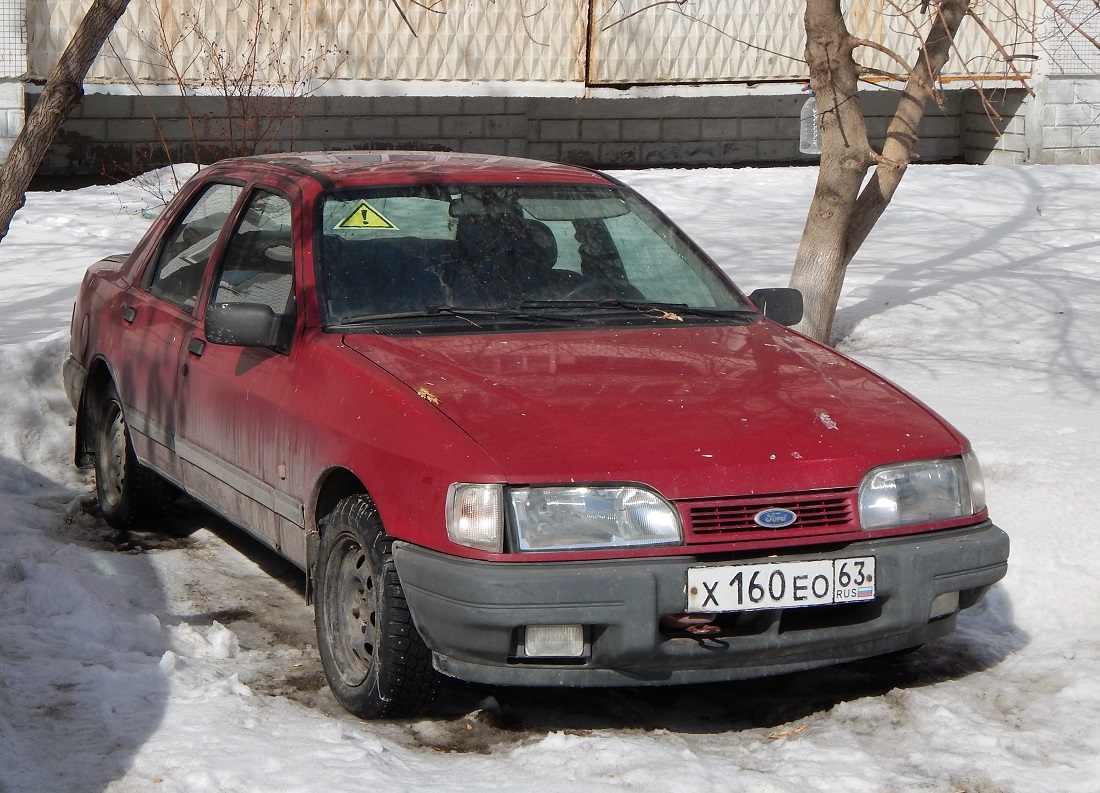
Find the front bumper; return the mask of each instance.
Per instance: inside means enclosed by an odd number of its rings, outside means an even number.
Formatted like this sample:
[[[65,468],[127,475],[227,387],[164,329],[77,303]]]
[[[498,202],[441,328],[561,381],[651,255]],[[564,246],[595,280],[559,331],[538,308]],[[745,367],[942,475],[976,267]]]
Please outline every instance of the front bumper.
[[[66,395],[73,409],[79,413],[81,398],[88,375],[88,370],[73,357],[69,355],[63,365],[63,378]]]
[[[753,563],[777,560],[770,553],[747,558],[701,559],[689,556],[601,561],[500,563],[458,558],[399,541],[393,544],[394,559],[416,626],[432,650],[438,671],[475,683],[542,686],[608,686],[715,682],[790,672],[878,655],[915,646],[952,632],[958,612],[929,620],[931,604],[938,595],[958,591],[961,608],[972,605],[1007,572],[1008,535],[988,521],[975,527],[852,543],[839,550],[784,553],[783,558],[806,560],[873,555],[876,559],[876,600],[863,604],[760,611],[730,616],[719,635],[695,636],[661,631],[661,616],[686,612],[686,568],[708,564]],[[586,633],[586,656],[581,659],[547,663],[523,658],[520,646],[525,625],[582,624]]]

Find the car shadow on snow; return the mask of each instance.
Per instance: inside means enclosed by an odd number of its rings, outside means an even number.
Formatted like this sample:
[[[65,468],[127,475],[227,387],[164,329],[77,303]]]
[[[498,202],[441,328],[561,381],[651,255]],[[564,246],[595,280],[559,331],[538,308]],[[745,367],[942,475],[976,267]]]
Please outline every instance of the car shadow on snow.
[[[994,667],[1029,642],[1027,634],[1015,626],[1010,598],[1003,586],[995,586],[980,604],[962,613],[957,632],[911,653],[766,678],[720,684],[655,687],[575,689],[480,686],[445,679],[437,703],[423,717],[389,722],[385,734],[412,748],[420,747],[441,751],[482,753],[544,737],[549,731],[582,732],[605,729],[663,730],[687,733],[711,733],[760,729],[771,730],[829,710],[842,702],[883,695],[896,689],[913,689],[964,678]],[[241,638],[242,647],[262,644],[264,635],[306,650],[292,670],[275,667],[242,672],[242,677],[256,693],[284,696],[341,720],[358,721],[341,710],[327,689],[316,653],[313,622],[305,602],[302,572],[238,529],[192,504],[180,518],[182,529],[205,527],[273,577],[271,586],[282,590],[279,600],[291,599],[273,610],[259,609],[269,599],[251,581],[241,602],[223,589],[222,609],[238,603],[239,617],[229,614],[224,620]]]
[[[430,730],[417,723],[409,724],[409,734],[422,745],[445,751],[482,752],[555,731],[578,732],[606,729],[664,730],[681,733],[713,733],[754,730],[783,731],[782,726],[823,713],[844,702],[882,696],[892,691],[921,688],[959,679],[988,670],[1028,644],[1029,636],[1013,624],[1011,600],[1003,587],[995,587],[982,603],[961,616],[957,632],[910,653],[860,661],[778,676],[719,684],[602,689],[556,689],[488,687],[448,683],[432,716],[437,721]]]
[[[155,730],[165,711],[169,682],[159,666],[166,647],[158,615],[164,612],[165,598],[149,559],[137,553],[118,553],[101,542],[102,523],[80,511],[79,493],[12,458],[0,456],[0,787],[0,791],[97,791],[124,777],[138,750]]]
[[[206,659],[221,665],[225,674],[234,674],[256,694],[287,697],[309,707],[324,705],[328,693],[316,647],[316,638],[311,607],[307,604],[304,572],[247,533],[218,516],[185,495],[180,495],[156,531],[119,533],[116,542],[123,546],[132,544],[142,549],[156,549],[170,554],[165,564],[174,569],[173,577],[186,582],[187,602],[168,603],[168,612],[161,618],[170,632],[184,625],[205,633],[217,624],[233,633],[233,648],[228,659]],[[333,699],[330,708],[342,713]]]

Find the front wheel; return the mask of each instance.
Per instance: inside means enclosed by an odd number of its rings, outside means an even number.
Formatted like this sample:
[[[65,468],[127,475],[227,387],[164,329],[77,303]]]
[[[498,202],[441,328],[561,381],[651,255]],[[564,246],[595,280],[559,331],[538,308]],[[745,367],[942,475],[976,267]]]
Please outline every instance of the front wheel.
[[[142,465],[136,458],[120,400],[115,389],[111,386],[98,411],[95,432],[94,459],[97,497],[101,511],[107,523],[119,530],[127,531],[136,528],[140,519],[161,517],[166,511],[171,495],[167,485],[156,473]]]
[[[370,499],[362,494],[344,499],[324,522],[315,573],[315,615],[321,659],[330,689],[343,708],[364,719],[414,715],[428,706],[435,695],[439,679],[431,664],[431,654],[413,623],[391,553],[392,540],[385,534],[379,515]]]

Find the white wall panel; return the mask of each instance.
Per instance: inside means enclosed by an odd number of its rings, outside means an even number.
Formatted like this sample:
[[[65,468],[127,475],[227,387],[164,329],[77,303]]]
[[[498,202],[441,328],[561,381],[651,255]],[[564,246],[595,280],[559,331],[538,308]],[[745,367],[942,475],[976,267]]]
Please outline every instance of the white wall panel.
[[[657,3],[652,0],[593,0],[593,57],[589,65],[589,82],[596,85],[731,82],[808,79],[802,58],[805,44],[803,25],[804,1],[734,0],[705,2]],[[879,43],[911,62],[915,59],[920,39],[926,34],[930,17],[919,12],[920,0],[850,0],[846,17],[853,35]],[[974,8],[1011,54],[1035,54],[1031,35],[1034,0],[978,0]],[[957,53],[944,71],[944,77],[1002,77],[1009,71],[988,36],[971,20],[965,20],[957,40]],[[899,72],[899,66],[887,56],[866,48],[857,53],[862,65],[892,73]],[[1016,66],[1030,70],[1030,61],[1019,61]],[[1022,26],[1017,22],[1020,14],[1028,21]]]
[[[306,6],[307,38],[348,50],[348,58],[333,76],[361,80],[436,80],[583,81],[587,9],[587,0],[466,0],[436,4],[446,12],[438,13],[411,2],[400,3],[404,14],[397,13],[395,4],[376,0],[346,0],[339,2],[312,1]]]
[[[589,65],[589,81],[594,84],[681,83],[797,79],[806,76],[801,56],[804,45],[801,2],[776,2],[772,0],[736,0],[728,2],[656,3],[651,0],[592,0],[592,58]]]
[[[259,65],[259,71],[251,70],[245,82],[277,84],[288,68],[296,70],[301,62],[302,21],[298,12],[299,4],[280,1],[265,4],[250,0],[200,0],[183,4],[169,0],[136,0],[130,3],[89,74],[88,82],[178,83],[200,84],[213,82],[220,73],[244,74],[249,64]],[[29,4],[30,72],[38,77],[47,74],[83,17],[91,0],[50,0]],[[256,6],[266,10],[258,17]]]
[[[440,0],[436,3],[407,0],[200,0],[185,4],[163,0],[134,0],[112,38],[114,50],[127,58],[124,67],[106,49],[89,76],[93,82],[175,82],[175,72],[192,84],[209,83],[219,71],[218,57],[240,60],[256,36],[255,7],[270,8],[259,32],[266,48],[252,61],[260,67],[255,82],[287,86],[315,70],[317,77],[359,81],[497,81],[617,85],[784,81],[804,79],[802,17],[804,5],[800,0],[696,0],[692,2],[655,2],[651,0]],[[33,0],[27,7],[30,74],[45,77],[91,0]],[[912,60],[929,17],[916,14],[924,26],[915,30],[896,10],[899,0],[849,0],[851,32],[884,44],[907,60]],[[978,25],[967,19],[959,36],[959,52],[945,71],[945,77],[1002,77],[1010,71]],[[976,9],[1012,54],[1035,54],[1028,25],[1021,27],[1012,17],[1017,12],[1031,18],[1035,0],[977,0]],[[899,67],[883,54],[862,50],[865,65],[896,73]],[[900,8],[915,12],[921,0],[900,0]],[[203,47],[191,27],[209,37],[213,46]],[[1016,65],[1030,68],[1031,61],[1019,60]]]
[[[176,83],[176,71],[190,83],[207,83],[222,69],[214,61],[218,53],[239,63],[257,34],[256,7],[267,9],[258,30],[267,47],[251,61],[259,65],[258,82],[285,86],[307,72],[321,79],[388,80],[583,81],[588,0],[468,0],[439,3],[442,14],[410,1],[348,0],[267,0],[205,0],[184,4],[162,0],[134,0],[112,36],[114,51],[125,55],[125,69],[106,46],[89,77],[92,82],[127,81],[127,72],[140,82]],[[34,3],[28,18],[31,30],[32,74],[45,75],[82,17],[91,0],[48,0]],[[200,36],[207,36],[213,46],[202,46]],[[171,54],[174,69],[165,56]]]

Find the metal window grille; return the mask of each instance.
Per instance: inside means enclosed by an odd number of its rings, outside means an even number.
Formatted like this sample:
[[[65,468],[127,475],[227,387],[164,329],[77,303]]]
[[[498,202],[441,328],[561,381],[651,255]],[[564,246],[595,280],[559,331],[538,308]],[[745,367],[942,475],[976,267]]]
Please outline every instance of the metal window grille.
[[[1070,75],[1100,75],[1100,50],[1093,42],[1100,41],[1100,0],[1060,0],[1050,12],[1051,16],[1047,45],[1052,73]]]
[[[26,45],[25,0],[0,0],[0,78],[18,78],[26,72]]]

